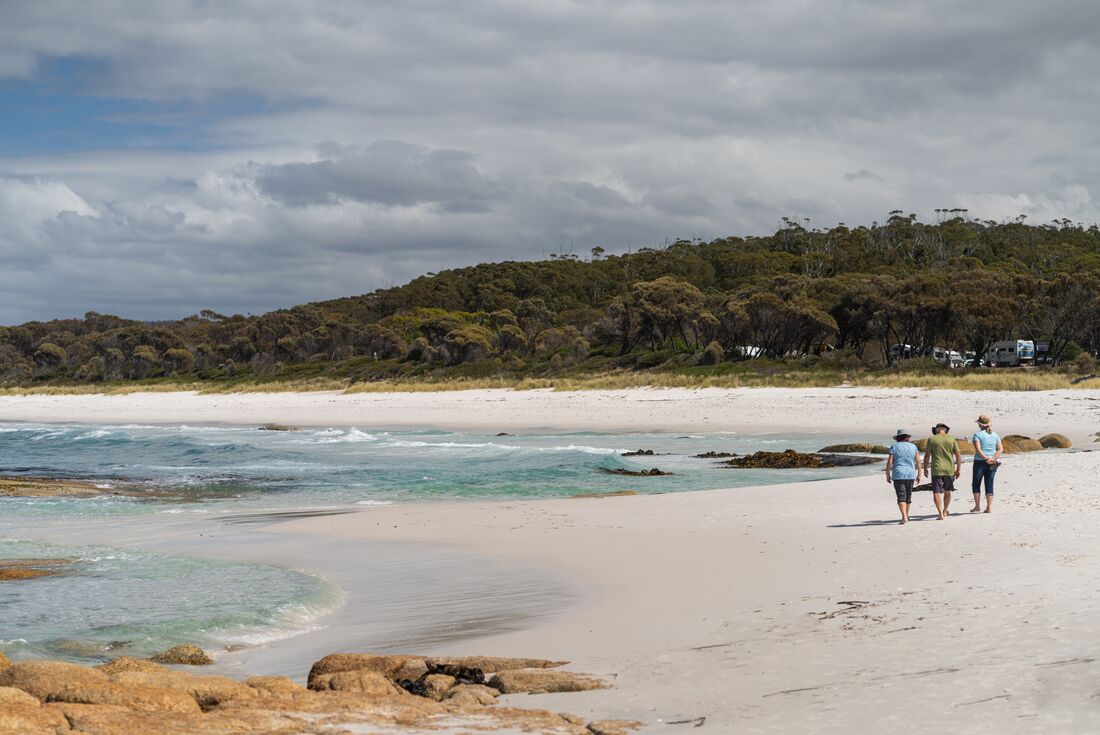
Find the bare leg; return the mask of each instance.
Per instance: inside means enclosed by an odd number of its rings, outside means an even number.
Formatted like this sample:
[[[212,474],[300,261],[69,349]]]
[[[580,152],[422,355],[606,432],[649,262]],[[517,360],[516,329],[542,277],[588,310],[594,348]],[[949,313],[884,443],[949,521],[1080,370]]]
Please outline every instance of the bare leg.
[[[948,491],[944,493],[943,510],[943,515],[946,517],[950,515],[949,511],[949,507],[952,499],[952,493]]]
[[[942,520],[946,517],[945,514],[944,500],[943,493],[933,493],[934,502],[938,515],[938,519]]]
[[[985,497],[986,501],[985,513],[990,513],[992,508],[993,500],[993,495],[987,493]]]
[[[909,519],[908,516],[909,504],[904,502],[899,502],[898,505],[901,515],[901,519],[900,523],[903,524],[907,523]]]
[[[978,512],[981,510],[980,505],[980,500],[981,496],[980,492],[974,492],[974,506],[970,512]]]

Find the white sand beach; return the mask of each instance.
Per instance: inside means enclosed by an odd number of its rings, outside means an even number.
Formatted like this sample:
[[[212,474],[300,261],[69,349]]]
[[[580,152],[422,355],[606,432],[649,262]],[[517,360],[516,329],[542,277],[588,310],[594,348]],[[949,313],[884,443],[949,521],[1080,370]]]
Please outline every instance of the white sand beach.
[[[969,514],[968,470],[947,521],[935,521],[930,493],[915,495],[912,524],[897,526],[893,491],[881,475],[736,490],[582,499],[397,504],[345,514],[286,520],[263,528],[298,549],[320,540],[343,555],[315,554],[301,565],[319,572],[348,566],[365,544],[388,542],[426,544],[555,571],[576,581],[583,595],[560,613],[518,631],[436,644],[434,651],[567,658],[574,669],[613,677],[615,687],[595,692],[539,696],[537,705],[597,718],[641,719],[653,732],[776,733],[924,732],[942,728],[955,733],[1077,733],[1094,731],[1100,708],[1100,498],[1093,486],[1100,460],[1090,441],[1100,425],[1100,395],[1094,392],[1000,393],[839,388],[834,389],[656,390],[575,393],[486,391],[409,394],[322,394],[46,396],[0,397],[0,421],[258,423],[457,428],[518,432],[542,429],[716,432],[799,430],[882,432],[884,440],[900,425],[921,436],[934,421],[947,421],[956,435],[968,434],[978,413],[991,414],[1002,434],[1060,432],[1073,438],[1077,449],[1008,456],[997,478],[997,500],[992,514]],[[279,645],[317,646],[315,658],[341,648],[330,645],[335,628],[322,638],[309,634]]]

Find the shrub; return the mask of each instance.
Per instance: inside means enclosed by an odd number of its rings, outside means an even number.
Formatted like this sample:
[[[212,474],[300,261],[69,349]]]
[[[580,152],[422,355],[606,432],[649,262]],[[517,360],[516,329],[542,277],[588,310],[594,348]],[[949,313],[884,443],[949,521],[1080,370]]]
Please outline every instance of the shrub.
[[[725,352],[721,345],[716,341],[711,341],[698,357],[698,364],[703,365],[717,365],[724,361],[725,357]]]

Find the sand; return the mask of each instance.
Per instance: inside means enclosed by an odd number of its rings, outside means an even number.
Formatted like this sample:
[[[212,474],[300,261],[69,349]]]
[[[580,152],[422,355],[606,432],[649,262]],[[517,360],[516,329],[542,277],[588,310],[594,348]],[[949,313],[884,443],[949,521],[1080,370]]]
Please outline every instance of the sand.
[[[203,423],[212,422],[379,426],[430,426],[501,431],[550,429],[708,431],[780,430],[883,431],[947,421],[961,435],[977,413],[990,413],[1003,433],[1062,432],[1081,449],[1010,456],[999,473],[993,514],[969,514],[969,491],[957,496],[947,521],[935,520],[930,493],[916,495],[911,524],[898,527],[892,489],[881,475],[810,483],[652,496],[480,503],[423,503],[366,508],[354,513],[284,519],[261,528],[291,548],[341,548],[345,559],[378,542],[429,545],[441,553],[474,554],[563,573],[579,583],[584,595],[550,618],[532,619],[521,630],[432,643],[429,651],[570,658],[575,669],[614,677],[614,689],[540,697],[538,705],[595,718],[638,718],[660,733],[923,732],[942,727],[954,733],[1073,733],[1094,731],[1100,705],[1100,498],[1093,486],[1100,462],[1089,441],[1100,426],[1100,396],[1094,392],[994,393],[843,389],[573,393],[474,391],[456,394],[147,396],[0,399],[0,419]],[[327,552],[308,559],[305,565],[340,566]],[[321,641],[310,633],[294,640],[298,650]],[[470,577],[465,594],[477,596],[479,579]],[[334,627],[316,656],[330,652]]]
[[[853,388],[808,389],[758,388],[734,389],[640,389],[578,392],[487,390],[446,392],[345,394],[337,392],[232,394],[142,393],[115,396],[95,395],[61,396],[0,396],[0,421],[209,424],[214,423],[319,426],[357,426],[361,428],[432,428],[489,432],[602,431],[739,431],[872,430],[890,437],[899,424],[919,434],[938,421],[948,422],[959,435],[969,433],[978,414],[994,415],[1001,433],[1039,434],[1057,430],[1079,440],[1070,430],[1078,426],[1089,433],[1100,430],[1100,392],[1083,390],[1036,392],[966,392],[941,390]]]

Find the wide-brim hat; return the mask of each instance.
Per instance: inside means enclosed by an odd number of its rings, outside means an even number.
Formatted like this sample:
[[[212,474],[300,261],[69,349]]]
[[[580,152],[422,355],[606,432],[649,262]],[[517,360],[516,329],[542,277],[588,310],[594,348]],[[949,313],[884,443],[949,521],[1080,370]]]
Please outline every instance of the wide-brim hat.
[[[934,431],[942,427],[943,428],[948,432],[950,432],[950,427],[945,424],[941,422],[942,423],[938,423],[933,427]]]
[[[981,426],[988,426],[992,423],[990,418],[986,415],[980,415],[975,422]]]
[[[904,429],[897,429],[893,437],[896,441],[897,440],[902,437],[911,437],[912,435],[910,432]]]

